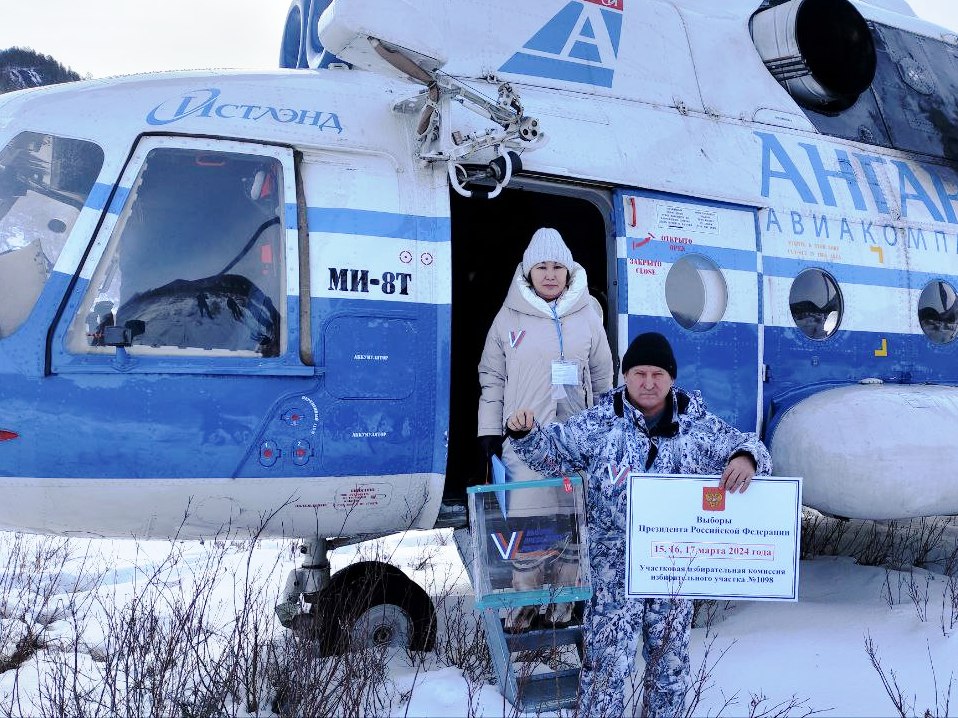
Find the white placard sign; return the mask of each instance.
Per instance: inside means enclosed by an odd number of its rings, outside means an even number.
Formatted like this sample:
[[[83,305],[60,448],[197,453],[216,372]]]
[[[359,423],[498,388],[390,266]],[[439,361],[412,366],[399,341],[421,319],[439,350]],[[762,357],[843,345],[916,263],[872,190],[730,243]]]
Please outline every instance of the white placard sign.
[[[719,476],[629,474],[628,480],[626,567],[626,592],[628,597],[677,597],[707,599],[798,601],[801,505],[801,479],[796,477],[754,477],[746,493],[731,493],[718,490]]]

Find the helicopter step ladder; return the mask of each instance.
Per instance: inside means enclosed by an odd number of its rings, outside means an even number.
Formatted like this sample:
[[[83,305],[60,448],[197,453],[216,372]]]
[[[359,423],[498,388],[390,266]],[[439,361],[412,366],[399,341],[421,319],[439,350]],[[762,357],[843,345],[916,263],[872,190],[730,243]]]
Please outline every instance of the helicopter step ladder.
[[[535,628],[521,633],[507,633],[498,608],[478,609],[495,670],[498,688],[504,697],[520,712],[536,714],[576,706],[580,668],[572,667],[555,670],[530,672],[530,664],[520,659],[526,656],[556,651],[568,646],[575,649],[575,657],[581,656],[582,644],[582,628],[578,610],[574,612],[573,622],[567,627],[560,628],[550,627]],[[467,568],[473,566],[473,552],[468,529],[457,529],[454,533],[456,545],[463,563]]]
[[[506,519],[507,494],[513,490],[551,486],[563,487],[574,495],[576,505],[581,508],[581,477],[469,487],[469,527],[454,530],[454,539],[461,558],[469,574],[476,597],[476,610],[479,614],[496,673],[499,690],[519,712],[536,714],[576,706],[583,643],[580,602],[591,596],[591,587],[578,581],[575,586],[548,586],[526,591],[512,591],[510,581],[512,561],[505,557],[502,550],[489,550],[491,536],[511,545],[537,537],[554,546],[555,536],[575,537],[576,552],[585,553],[585,545],[578,545],[580,532],[578,526],[584,515],[578,511],[570,515],[567,511],[529,528],[517,530],[512,519]],[[565,627],[546,625],[540,613],[529,630],[517,633],[506,632],[501,610],[566,602],[576,603],[572,621]],[[588,576],[587,558],[580,556],[580,575]]]
[[[503,622],[496,609],[482,609],[482,619],[487,641],[497,673],[497,681],[501,692],[517,710],[538,714],[542,712],[570,707],[576,704],[580,668],[573,667],[543,672],[531,672],[523,667],[531,664],[515,660],[523,653],[534,655],[566,646],[575,646],[578,652],[582,638],[581,624],[560,628],[542,628],[515,634],[506,633],[503,628]]]

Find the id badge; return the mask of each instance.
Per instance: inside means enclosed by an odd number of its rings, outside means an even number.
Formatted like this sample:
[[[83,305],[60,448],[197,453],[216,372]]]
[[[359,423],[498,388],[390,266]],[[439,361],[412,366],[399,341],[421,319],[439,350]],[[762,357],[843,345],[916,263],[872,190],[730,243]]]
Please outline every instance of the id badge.
[[[568,385],[578,385],[579,381],[578,363],[569,361],[555,360],[552,363],[552,383],[555,386]]]

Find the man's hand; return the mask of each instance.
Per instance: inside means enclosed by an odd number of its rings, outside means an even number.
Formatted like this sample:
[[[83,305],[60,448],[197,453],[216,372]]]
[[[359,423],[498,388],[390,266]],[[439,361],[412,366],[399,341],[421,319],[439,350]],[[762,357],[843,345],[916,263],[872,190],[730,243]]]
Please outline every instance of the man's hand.
[[[743,494],[748,487],[756,471],[756,466],[754,460],[750,455],[740,454],[731,459],[723,472],[720,487],[732,493],[738,491]]]
[[[507,420],[506,425],[509,430],[517,432],[527,432],[534,428],[534,423],[535,419],[533,411],[526,409],[519,409]]]

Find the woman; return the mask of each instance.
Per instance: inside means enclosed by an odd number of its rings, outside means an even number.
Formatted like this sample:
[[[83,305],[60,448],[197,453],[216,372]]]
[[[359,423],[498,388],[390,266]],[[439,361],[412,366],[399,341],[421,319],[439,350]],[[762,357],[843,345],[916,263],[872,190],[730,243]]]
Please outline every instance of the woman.
[[[589,294],[585,269],[576,263],[557,229],[541,228],[535,232],[514,275],[507,296],[488,333],[479,367],[481,390],[478,414],[479,443],[488,460],[493,454],[500,456],[513,482],[544,478],[527,467],[514,453],[509,442],[502,444],[506,419],[519,408],[532,408],[543,421],[563,420],[593,405],[595,399],[612,387],[613,361],[598,301]],[[561,489],[547,488],[510,492],[509,518],[534,516],[568,506],[568,497]],[[544,581],[542,559],[524,560],[520,553],[514,565],[513,587],[519,590],[537,587]],[[538,614],[538,607],[527,607],[507,617],[507,629],[517,631],[528,629]],[[572,584],[579,564],[574,551],[558,562],[561,583]],[[546,620],[561,625],[571,620],[572,604],[549,605]]]

